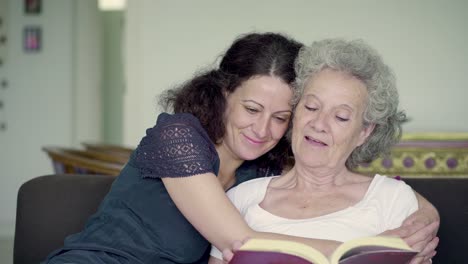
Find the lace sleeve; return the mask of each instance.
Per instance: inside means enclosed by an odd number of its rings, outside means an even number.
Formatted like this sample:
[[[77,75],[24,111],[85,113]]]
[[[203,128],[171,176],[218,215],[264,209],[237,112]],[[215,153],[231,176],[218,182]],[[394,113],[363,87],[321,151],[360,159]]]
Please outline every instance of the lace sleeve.
[[[215,168],[218,158],[218,156],[213,144],[197,119],[193,116],[189,114],[179,114],[171,115],[164,113],[158,117],[157,123],[154,127],[147,130],[147,134],[142,140],[136,151],[136,157],[135,161],[137,166],[140,170],[143,178],[183,177],[212,172],[217,175],[217,168]]]

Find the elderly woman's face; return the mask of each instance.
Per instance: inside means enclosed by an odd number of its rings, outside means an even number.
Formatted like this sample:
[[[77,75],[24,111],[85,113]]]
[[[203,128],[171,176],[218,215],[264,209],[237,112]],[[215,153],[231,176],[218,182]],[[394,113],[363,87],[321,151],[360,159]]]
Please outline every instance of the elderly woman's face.
[[[346,160],[354,149],[363,143],[372,130],[373,126],[363,127],[363,113],[366,107],[367,91],[365,84],[358,79],[346,73],[328,69],[324,69],[307,82],[303,95],[296,109],[293,126],[292,146],[297,162],[303,162],[306,166],[340,168],[336,166],[344,166]]]

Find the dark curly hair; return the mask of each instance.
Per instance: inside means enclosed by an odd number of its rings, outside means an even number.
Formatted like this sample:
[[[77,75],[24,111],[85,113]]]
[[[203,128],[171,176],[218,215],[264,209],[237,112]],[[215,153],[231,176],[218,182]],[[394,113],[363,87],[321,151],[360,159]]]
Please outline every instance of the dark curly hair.
[[[276,33],[250,33],[239,36],[227,50],[221,60],[219,67],[198,74],[188,81],[180,86],[165,92],[160,98],[159,103],[165,111],[177,113],[190,113],[197,117],[213,142],[218,144],[225,134],[224,114],[226,107],[226,99],[224,94],[233,92],[245,81],[257,75],[280,77],[285,83],[292,85],[295,79],[294,62],[302,44],[284,35]],[[255,163],[259,165],[259,169],[276,168],[281,169],[289,154],[290,145],[284,136],[276,146],[265,155],[257,159]]]

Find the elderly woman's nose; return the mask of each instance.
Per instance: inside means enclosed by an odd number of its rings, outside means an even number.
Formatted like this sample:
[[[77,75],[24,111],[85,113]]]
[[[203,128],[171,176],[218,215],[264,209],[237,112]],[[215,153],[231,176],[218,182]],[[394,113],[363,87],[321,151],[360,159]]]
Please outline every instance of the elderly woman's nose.
[[[321,112],[317,112],[313,119],[308,123],[316,130],[320,132],[328,130],[327,129],[328,125],[327,121],[327,117],[326,113],[319,111]]]

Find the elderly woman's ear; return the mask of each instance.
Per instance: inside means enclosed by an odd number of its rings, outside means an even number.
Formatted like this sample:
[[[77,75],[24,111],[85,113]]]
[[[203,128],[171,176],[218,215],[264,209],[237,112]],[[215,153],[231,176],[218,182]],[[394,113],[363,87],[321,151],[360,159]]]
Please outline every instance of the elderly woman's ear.
[[[374,123],[365,125],[364,126],[360,134],[360,139],[357,146],[356,147],[360,146],[365,143],[367,139],[371,134],[373,131],[375,127],[375,124]]]

